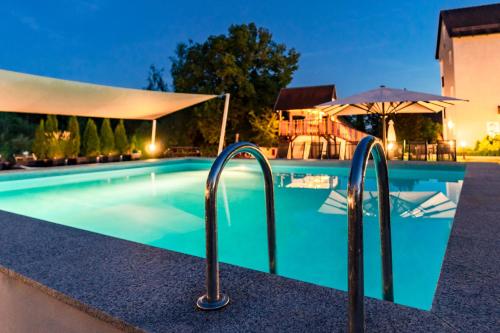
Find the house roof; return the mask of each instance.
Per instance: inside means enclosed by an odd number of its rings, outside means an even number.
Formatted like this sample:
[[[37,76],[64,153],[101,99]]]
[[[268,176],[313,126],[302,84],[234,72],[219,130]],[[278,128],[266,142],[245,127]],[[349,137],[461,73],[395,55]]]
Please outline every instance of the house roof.
[[[500,3],[487,5],[446,10],[440,11],[436,51],[435,58],[439,59],[439,49],[442,25],[444,24],[450,37],[457,37],[477,35],[496,33],[500,32]]]
[[[331,101],[337,98],[335,84],[330,85],[312,86],[304,87],[282,88],[275,103],[274,110],[277,111],[281,111],[305,109],[311,109],[320,104]]]

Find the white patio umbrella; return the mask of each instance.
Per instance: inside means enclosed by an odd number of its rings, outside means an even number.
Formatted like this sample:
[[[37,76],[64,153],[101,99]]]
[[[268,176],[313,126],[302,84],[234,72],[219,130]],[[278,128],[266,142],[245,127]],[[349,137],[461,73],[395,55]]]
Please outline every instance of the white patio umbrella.
[[[394,121],[391,119],[388,123],[389,125],[387,133],[387,138],[388,142],[395,142],[396,140],[396,134],[394,125]]]
[[[466,100],[456,98],[417,92],[409,91],[405,89],[395,89],[382,86],[378,88],[374,89],[345,98],[339,99],[316,106],[327,113],[338,115],[352,115],[375,114],[379,115],[382,122],[383,137],[382,138],[384,147],[386,147],[386,138],[387,134],[386,127],[386,119],[388,115],[399,113],[436,113],[457,102]]]

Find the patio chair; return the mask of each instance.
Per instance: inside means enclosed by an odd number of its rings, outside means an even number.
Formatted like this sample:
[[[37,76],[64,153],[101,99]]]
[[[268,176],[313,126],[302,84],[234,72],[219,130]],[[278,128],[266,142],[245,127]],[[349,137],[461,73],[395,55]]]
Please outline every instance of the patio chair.
[[[454,140],[439,140],[437,143],[437,161],[456,161],[456,141]]]
[[[428,161],[436,161],[437,159],[437,143],[427,143],[427,151]]]
[[[427,149],[427,142],[423,141],[409,141],[408,144],[408,160],[421,161],[426,161],[428,160]]]
[[[297,143],[292,143],[292,149],[291,158],[294,159],[304,159],[305,142],[299,142]]]
[[[309,159],[322,159],[323,153],[323,147],[324,143],[322,142],[311,142],[309,153]]]
[[[287,141],[280,141],[278,145],[278,149],[276,157],[278,159],[286,159],[288,158],[288,154],[290,147],[290,143]]]
[[[171,147],[167,149],[164,153],[165,158],[166,157],[197,157],[201,156],[200,148],[199,147],[189,146],[174,146],[176,147]]]

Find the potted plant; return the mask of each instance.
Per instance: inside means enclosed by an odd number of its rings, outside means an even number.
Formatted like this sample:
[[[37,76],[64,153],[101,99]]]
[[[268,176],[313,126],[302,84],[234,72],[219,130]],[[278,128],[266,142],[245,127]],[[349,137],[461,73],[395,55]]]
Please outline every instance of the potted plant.
[[[67,165],[74,165],[78,163],[78,156],[80,152],[80,146],[81,140],[80,135],[79,124],[77,118],[73,116],[69,118],[68,131],[68,139],[65,145],[65,155],[67,158]]]
[[[58,121],[57,116],[53,115],[47,115],[47,118],[45,122],[45,132],[44,130],[45,139],[44,143],[46,150],[46,166],[52,166],[58,163],[54,163],[54,159],[57,154],[58,149],[57,144],[54,139],[54,133],[58,131]]]
[[[115,138],[115,146],[117,151],[120,156],[120,160],[124,161],[128,161],[131,160],[131,156],[129,153],[129,149],[130,149],[126,131],[123,120],[120,120],[116,127],[115,128],[114,134]]]
[[[130,146],[130,156],[131,160],[137,160],[141,158],[142,157],[142,153],[138,148],[137,138],[135,134],[134,134],[131,139]]]
[[[91,118],[87,122],[84,132],[83,139],[83,152],[87,159],[87,163],[93,163],[98,162],[98,157],[100,154],[100,141],[95,122]]]
[[[34,166],[39,167],[43,167],[48,166],[47,151],[48,151],[47,147],[48,143],[45,131],[45,123],[43,119],[41,119],[39,124],[36,128],[32,148],[32,150],[36,157],[36,161],[34,162]]]
[[[65,131],[64,132],[58,131],[55,131],[46,133],[47,137],[47,143],[48,141],[47,148],[48,150],[47,155],[51,161],[51,166],[58,166],[66,164],[65,153],[65,147],[67,142],[69,138],[69,133]]]
[[[110,120],[107,118],[102,121],[100,132],[100,146],[102,155],[99,161],[105,163],[111,161],[110,156],[114,152],[115,144],[114,135],[110,124]]]

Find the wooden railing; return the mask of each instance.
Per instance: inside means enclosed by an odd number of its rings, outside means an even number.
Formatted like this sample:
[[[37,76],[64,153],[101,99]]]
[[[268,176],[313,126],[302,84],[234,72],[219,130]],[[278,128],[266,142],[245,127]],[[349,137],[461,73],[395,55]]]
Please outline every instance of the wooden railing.
[[[367,135],[367,134],[337,121],[333,121],[329,118],[325,118],[320,121],[300,120],[281,120],[279,124],[279,135],[282,136],[315,135],[328,135],[341,138],[351,142],[357,142]]]

